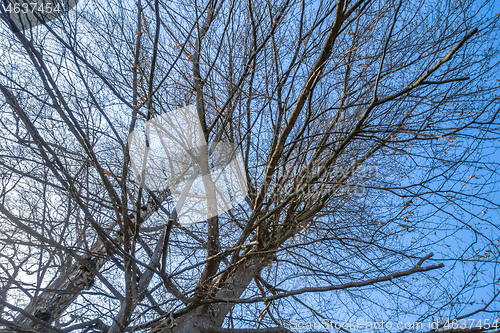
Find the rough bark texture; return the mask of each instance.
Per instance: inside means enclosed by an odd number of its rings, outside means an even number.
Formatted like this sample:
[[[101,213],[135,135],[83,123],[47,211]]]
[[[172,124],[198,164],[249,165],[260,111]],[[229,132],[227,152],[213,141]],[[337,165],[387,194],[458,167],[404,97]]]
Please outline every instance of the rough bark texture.
[[[30,314],[37,319],[50,324],[60,317],[64,312],[77,298],[83,291],[91,288],[97,278],[93,272],[99,272],[106,263],[110,260],[113,253],[107,248],[104,242],[99,241],[84,258],[85,262],[77,262],[65,270],[42,292],[36,296],[24,310],[24,313]],[[41,332],[47,329],[42,325],[33,323],[32,319],[21,313],[17,318],[16,321],[20,326],[31,327]],[[154,203],[154,201],[150,201],[143,211],[141,209],[140,219],[141,224],[159,209],[159,205]],[[160,195],[159,200],[165,200],[167,193]],[[122,240],[119,236],[115,238],[116,243],[120,244]]]
[[[175,319],[173,325],[169,323],[156,328],[155,332],[166,333],[204,333],[211,332],[222,325],[227,315],[234,305],[234,303],[224,303],[220,302],[207,305],[203,305]],[[218,291],[213,298],[217,299],[238,299],[248,287],[254,278],[270,261],[265,258],[256,256],[239,265],[233,274],[230,282],[225,284],[225,287]]]

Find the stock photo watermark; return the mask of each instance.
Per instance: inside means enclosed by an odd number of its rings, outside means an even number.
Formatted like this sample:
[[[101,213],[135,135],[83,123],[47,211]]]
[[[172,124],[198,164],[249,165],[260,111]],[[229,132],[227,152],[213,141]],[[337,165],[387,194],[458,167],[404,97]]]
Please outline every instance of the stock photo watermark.
[[[147,121],[132,132],[128,139],[132,167],[141,187],[156,191],[160,191],[168,188],[175,204],[175,209],[180,225],[186,225],[202,221],[228,211],[244,200],[248,193],[247,180],[243,157],[240,149],[237,145],[227,142],[216,142],[207,144],[195,105],[189,105],[153,118]],[[326,194],[361,196],[365,194],[365,187],[362,181],[377,176],[378,168],[371,166],[361,166],[354,164],[342,167],[336,166],[324,170],[319,167],[311,167],[302,171],[301,177],[304,181],[281,184],[268,180],[273,192],[306,196],[313,200],[319,199]],[[286,179],[296,179],[295,170],[289,170]],[[317,181],[311,182],[307,180],[313,178],[321,174]]]
[[[141,186],[153,190],[160,190],[169,189],[175,204],[175,209],[180,225],[187,225],[206,220],[229,210],[245,199],[248,193],[246,174],[244,168],[243,158],[239,148],[234,144],[226,142],[216,142],[208,146],[194,105],[190,105],[146,121],[143,128],[134,130],[128,138],[132,166]]]
[[[346,195],[351,196],[362,196],[366,194],[367,187],[365,184],[366,180],[380,178],[378,166],[352,164],[345,166],[340,166],[336,165],[323,170],[322,167],[309,167],[302,171],[301,177],[305,182],[293,182],[292,185],[286,184],[274,185],[274,192],[279,191],[286,193],[293,193],[298,196],[301,195],[315,200],[328,193],[340,196]],[[282,178],[295,179],[295,170],[290,170],[288,175]],[[308,183],[308,179],[313,179],[320,174],[322,175],[316,181]]]
[[[337,321],[326,319],[319,321],[301,321],[296,319],[292,319],[287,322],[287,328],[298,331],[319,330],[335,331],[340,330],[355,331],[372,330],[370,331],[385,330],[395,330],[426,331],[431,330],[435,331],[462,330],[479,330],[496,329],[500,328],[500,318],[475,319],[471,318],[465,319],[453,319],[417,321],[386,321],[384,320],[376,321],[360,318],[355,320],[343,321]]]
[[[2,0],[3,7],[0,5],[0,14],[4,15],[8,18],[11,29],[13,32],[17,32],[30,29],[36,26],[47,23],[66,14],[78,4],[79,0]]]

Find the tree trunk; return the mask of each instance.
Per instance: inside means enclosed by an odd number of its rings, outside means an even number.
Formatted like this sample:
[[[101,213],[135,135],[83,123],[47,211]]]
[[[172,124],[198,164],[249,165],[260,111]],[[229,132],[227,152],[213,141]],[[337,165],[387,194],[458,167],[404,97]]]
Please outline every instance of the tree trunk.
[[[220,302],[205,306],[201,306],[190,312],[175,319],[173,326],[169,323],[163,323],[152,332],[169,333],[204,333],[211,332],[215,329],[221,327],[229,311],[234,307],[234,303],[224,303]],[[269,258],[256,256],[239,265],[239,266],[231,276],[230,283],[226,283],[224,288],[217,292],[215,298],[218,299],[238,299],[248,287],[256,275],[270,262]]]

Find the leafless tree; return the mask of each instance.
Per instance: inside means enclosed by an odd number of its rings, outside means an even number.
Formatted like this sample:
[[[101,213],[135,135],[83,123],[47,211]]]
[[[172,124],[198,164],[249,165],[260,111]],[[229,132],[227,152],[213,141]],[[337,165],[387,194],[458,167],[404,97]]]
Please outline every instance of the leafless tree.
[[[495,12],[495,1],[401,1],[343,0],[335,1],[249,0],[243,1],[89,0],[46,24],[17,32],[2,6],[0,36],[0,324],[5,332],[262,332],[325,331],[326,327],[299,327],[297,323],[342,323],[351,320],[437,323],[438,327],[399,328],[408,331],[454,330],[449,321],[465,322],[470,332],[492,329],[499,310],[498,143],[499,127],[498,42],[499,14]],[[144,174],[134,172],[129,135],[154,120],[194,104],[203,135],[206,175],[218,142],[226,142],[241,151],[248,195],[230,210],[214,214],[208,210],[206,220],[188,225],[180,221],[171,188],[144,187]],[[206,192],[207,201],[214,200],[216,188]],[[331,330],[350,331],[348,326]]]

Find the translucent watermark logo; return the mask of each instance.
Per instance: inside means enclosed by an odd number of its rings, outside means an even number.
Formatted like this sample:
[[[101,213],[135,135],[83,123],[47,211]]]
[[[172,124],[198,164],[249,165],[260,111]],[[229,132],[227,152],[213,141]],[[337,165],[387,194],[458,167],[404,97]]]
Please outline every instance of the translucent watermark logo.
[[[141,187],[153,190],[160,190],[169,189],[174,201],[176,214],[180,224],[186,225],[206,220],[229,210],[245,199],[248,192],[247,181],[242,155],[237,145],[226,142],[215,142],[207,145],[196,110],[196,106],[190,105],[156,117],[145,122],[143,127],[135,130],[129,135],[128,141],[130,149],[131,164]]]
[[[78,4],[79,0],[2,0],[3,6],[0,6],[0,13],[8,18],[10,23],[11,29],[15,32],[23,31],[48,22],[62,16],[74,8]]]

